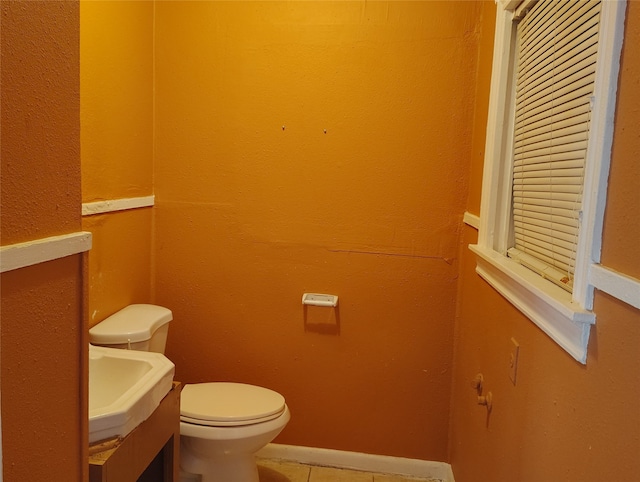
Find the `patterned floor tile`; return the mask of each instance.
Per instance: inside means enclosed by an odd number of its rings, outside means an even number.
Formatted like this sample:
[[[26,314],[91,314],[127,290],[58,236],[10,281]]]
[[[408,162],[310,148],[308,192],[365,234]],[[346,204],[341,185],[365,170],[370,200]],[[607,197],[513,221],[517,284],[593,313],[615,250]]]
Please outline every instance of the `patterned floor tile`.
[[[310,474],[309,482],[373,482],[373,474],[364,472],[341,469],[337,468],[323,467],[312,467]]]
[[[306,465],[261,459],[262,460],[258,460],[258,466],[260,482],[308,482],[309,478],[310,467]]]

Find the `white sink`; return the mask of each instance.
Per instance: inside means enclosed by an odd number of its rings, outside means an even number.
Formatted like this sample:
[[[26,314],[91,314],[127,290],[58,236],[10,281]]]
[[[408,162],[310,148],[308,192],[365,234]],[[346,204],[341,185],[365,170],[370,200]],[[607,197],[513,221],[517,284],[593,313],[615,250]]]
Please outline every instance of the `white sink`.
[[[174,364],[160,353],[126,350],[89,345],[89,443],[119,436],[124,437],[150,416],[171,388],[175,369]]]

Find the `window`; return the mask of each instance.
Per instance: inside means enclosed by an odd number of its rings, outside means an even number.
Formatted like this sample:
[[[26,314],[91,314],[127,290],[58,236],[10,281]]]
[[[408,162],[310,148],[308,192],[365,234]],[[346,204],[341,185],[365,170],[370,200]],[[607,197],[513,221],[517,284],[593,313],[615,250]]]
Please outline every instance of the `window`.
[[[599,261],[602,223],[613,128],[613,117],[626,5],[624,1],[598,0],[559,1],[553,0],[499,1],[497,15],[478,243],[469,247],[477,254],[477,272],[481,276],[577,360],[585,364],[590,327],[596,320],[592,310],[593,286],[589,281],[589,269]]]

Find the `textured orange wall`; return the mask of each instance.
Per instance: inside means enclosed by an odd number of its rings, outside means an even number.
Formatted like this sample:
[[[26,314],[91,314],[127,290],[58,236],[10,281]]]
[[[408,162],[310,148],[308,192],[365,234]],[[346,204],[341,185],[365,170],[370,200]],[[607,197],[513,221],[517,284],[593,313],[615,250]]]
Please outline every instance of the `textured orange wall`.
[[[477,232],[465,227],[462,255],[451,415],[450,451],[456,482],[533,482],[556,480],[599,482],[603,480],[637,480],[640,469],[640,411],[636,408],[640,397],[640,312],[600,292],[596,292],[595,307],[597,322],[591,333],[586,367],[576,362],[475,274],[475,259],[465,246],[477,242]],[[637,157],[640,141],[637,135],[638,113],[637,87],[640,77],[640,3],[629,2],[622,63],[602,259],[604,263],[639,278],[637,247],[631,241],[640,237]],[[484,408],[476,405],[476,394],[469,383],[478,372],[485,374],[485,391],[492,391],[494,398],[493,410],[489,418]],[[508,377],[509,345],[512,336],[521,344],[517,386],[512,385]],[[481,39],[480,65],[491,61],[491,46]],[[483,15],[486,22],[481,36],[493,36],[493,19]],[[478,184],[482,181],[475,173],[470,184]],[[486,13],[495,12],[495,6],[486,4]],[[469,207],[478,206],[478,199],[469,199]],[[484,119],[474,128],[485,130]],[[472,172],[481,173],[481,166],[475,166]],[[478,187],[469,191],[480,193]]]
[[[77,255],[42,264],[3,273],[0,281],[2,288],[1,320],[2,452],[4,481],[19,481],[43,480],[65,482],[84,481],[83,473],[87,471],[86,462],[88,418],[86,403],[87,384],[83,356],[86,338],[83,333],[81,256]]]
[[[93,232],[93,245],[88,255],[89,277],[89,328],[127,305],[134,303],[151,303],[152,268],[151,261],[152,231],[152,208],[147,208],[83,217],[83,230]]]
[[[152,195],[153,151],[152,139],[153,133],[153,1],[82,1],[80,5],[81,21],[81,106],[82,188],[83,202]]]
[[[3,2],[1,6],[2,56],[2,120],[1,173],[2,245],[80,230],[79,92],[79,15],[77,2]],[[7,482],[42,480],[71,482],[86,480],[87,424],[86,340],[82,323],[83,316],[82,255],[75,255],[2,274],[1,331],[2,440],[3,476]]]
[[[618,92],[616,126],[609,180],[610,184],[604,223],[603,248],[601,261],[604,265],[640,279],[640,259],[638,243],[639,238],[640,198],[640,141],[638,134],[638,126],[640,115],[640,97],[637,90],[640,84],[640,10],[638,3],[631,1],[627,13],[624,54],[620,63],[621,79]]]
[[[81,110],[82,186],[83,202],[153,195],[153,2],[124,1],[112,2],[82,1],[80,7],[81,17]],[[151,280],[152,208],[83,217],[83,229],[93,233],[93,247],[89,254],[89,326],[93,325],[128,304],[151,301]]]
[[[5,245],[78,230],[80,195],[76,190],[80,167],[69,160],[78,159],[79,145],[75,141],[79,134],[79,125],[75,116],[78,111],[77,59],[70,54],[77,46],[77,34],[69,27],[73,19],[64,19],[68,9],[78,9],[76,4],[45,6],[38,2],[8,2],[2,11],[7,13],[2,23],[2,100],[3,104],[2,117],[2,215],[0,219],[0,240]],[[59,142],[60,137],[70,138],[70,142]],[[19,35],[20,27],[25,30]]]
[[[493,34],[495,27],[495,2],[490,1],[481,3],[480,24],[478,35],[478,59],[477,72],[474,84],[475,92],[475,99],[473,124],[471,139],[470,173],[468,189],[468,195],[466,211],[479,216],[482,185],[482,175],[486,134],[486,123],[488,108],[491,76],[493,49]]]
[[[446,460],[459,227],[465,203],[474,89],[478,4],[474,2],[160,2],[156,4],[156,145],[155,151],[157,302],[174,310],[167,355],[177,364],[177,378],[185,382],[228,379],[266,385],[285,394],[294,415],[278,442],[440,460]],[[321,310],[304,312],[299,299],[308,290],[340,295],[337,320]]]

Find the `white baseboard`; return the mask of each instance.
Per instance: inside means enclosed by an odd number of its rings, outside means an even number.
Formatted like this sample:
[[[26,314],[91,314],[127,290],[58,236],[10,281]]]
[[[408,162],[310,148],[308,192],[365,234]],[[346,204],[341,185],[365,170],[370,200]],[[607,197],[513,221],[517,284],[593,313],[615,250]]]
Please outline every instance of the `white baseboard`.
[[[415,477],[439,479],[445,482],[455,482],[451,466],[444,462],[439,462],[353,452],[319,448],[278,444],[269,444],[257,453],[258,458],[274,459],[321,466],[325,466],[390,474],[402,475]]]

